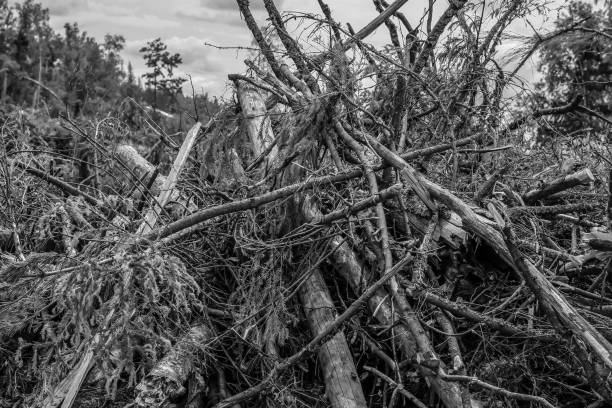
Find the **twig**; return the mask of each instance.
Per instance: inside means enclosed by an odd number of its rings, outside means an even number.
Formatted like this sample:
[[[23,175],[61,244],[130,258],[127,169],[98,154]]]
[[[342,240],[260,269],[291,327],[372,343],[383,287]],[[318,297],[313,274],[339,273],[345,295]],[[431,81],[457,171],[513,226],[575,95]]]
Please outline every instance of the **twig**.
[[[382,379],[388,383],[395,388],[410,401],[416,406],[420,408],[426,408],[428,407],[411,393],[404,388],[403,385],[399,384],[383,373],[376,369],[372,367],[368,366],[364,366],[363,369],[374,374]]]
[[[475,385],[481,388],[485,389],[512,399],[534,402],[542,405],[548,408],[556,408],[556,406],[552,404],[542,397],[512,392],[485,382],[475,377],[459,375],[450,375],[446,374],[441,371],[438,371],[438,376],[448,381],[464,382],[470,385]]]

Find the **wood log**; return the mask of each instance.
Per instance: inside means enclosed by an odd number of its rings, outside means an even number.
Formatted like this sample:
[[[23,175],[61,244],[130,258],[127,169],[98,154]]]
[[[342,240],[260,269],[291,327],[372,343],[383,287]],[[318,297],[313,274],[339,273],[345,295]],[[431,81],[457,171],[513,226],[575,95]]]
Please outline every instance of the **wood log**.
[[[326,393],[333,408],[353,408],[366,407],[365,399],[349,347],[343,332],[339,331],[332,338],[321,345],[318,355],[326,387]],[[237,91],[246,124],[247,132],[252,143],[254,155],[258,157],[265,152],[269,153],[265,159],[268,167],[278,154],[278,150],[275,146],[270,149],[275,139],[270,124],[263,98],[256,89],[242,85],[240,81],[236,81]],[[315,337],[321,334],[331,324],[335,321],[336,315],[331,297],[317,269],[303,284],[300,289],[300,298],[312,332]],[[295,197],[294,201],[299,201],[301,197]],[[289,178],[294,175],[290,173]]]
[[[155,167],[137,152],[135,148],[129,145],[119,145],[115,153],[117,158],[125,167],[123,172],[119,172],[118,177],[122,178],[128,182],[136,185],[131,197],[137,200],[159,196],[162,192],[168,178],[162,174],[158,174],[154,180],[148,180],[155,172]],[[176,203],[170,207],[172,213],[179,215],[184,213],[185,207],[191,213],[196,211],[197,207],[185,196],[177,189],[173,189],[169,192],[166,192],[168,203]],[[146,191],[146,187],[151,181],[149,191]],[[127,168],[127,175],[125,171]]]
[[[416,357],[419,350],[417,342],[409,328],[404,324],[395,325],[397,321],[402,321],[396,307],[391,304],[390,298],[385,291],[381,289],[369,300],[368,305],[373,316],[382,324],[388,327],[393,327],[394,333],[393,337],[406,358],[410,360]],[[330,240],[330,245],[332,249],[331,264],[339,274],[351,287],[355,293],[359,294],[363,291],[364,283],[368,281],[367,270],[347,243],[341,237],[335,237]],[[419,365],[417,369],[439,396],[447,407],[464,407],[460,397],[461,391],[457,384],[447,382],[441,379],[429,370]],[[470,400],[467,405],[478,406],[477,400]]]
[[[175,159],[169,175],[160,187],[160,192],[150,209],[145,215],[142,223],[137,231],[137,235],[143,235],[151,231],[157,222],[160,215],[161,211],[170,200],[172,196],[177,194],[176,185],[180,174],[195,143],[198,134],[202,124],[198,121],[190,130],[187,134]]]
[[[341,330],[319,348],[318,355],[326,386],[326,393],[333,408],[358,408],[367,406],[350,350],[344,334]],[[300,289],[300,298],[313,335],[317,336],[328,326],[333,323],[337,316],[331,297],[319,270],[315,269],[310,278],[306,280]]]
[[[591,171],[587,168],[582,170],[577,172],[554,180],[539,188],[531,190],[523,195],[523,200],[527,203],[531,203],[576,186],[587,184],[596,181]]]
[[[237,93],[243,116],[245,120],[246,127],[255,157],[261,155],[274,141],[274,135],[271,127],[271,123],[266,110],[265,100],[257,89],[240,81],[236,81]],[[276,146],[272,148],[265,163],[277,156],[278,150]]]
[[[468,241],[468,234],[464,228],[461,219],[456,213],[451,213],[448,219],[444,218],[440,218],[438,223],[435,228],[432,238],[435,242],[441,240],[452,248],[458,249]],[[420,234],[424,234],[428,224],[427,219],[419,216],[411,212],[406,212],[406,216],[411,226]],[[404,233],[406,228],[401,215],[394,212],[393,219],[397,228]]]
[[[122,178],[133,183],[140,183],[133,192],[132,196],[136,199],[140,198],[145,193],[144,188],[149,181],[149,177],[155,172],[155,167],[147,160],[133,147],[129,145],[120,145],[115,149],[115,154],[118,160],[126,167],[128,174],[122,174]],[[150,189],[150,195],[154,197],[159,194],[163,185],[166,180],[166,176],[159,174],[152,183]],[[178,192],[171,198],[175,200],[178,196]]]
[[[197,355],[205,343],[213,337],[212,331],[202,324],[191,328],[187,334],[181,338],[168,354],[154,367],[136,387],[137,396],[135,400],[136,406],[145,408],[166,407],[172,400],[182,396],[187,392],[185,385],[190,375],[197,367],[197,361],[201,360]]]
[[[510,227],[506,227],[504,230],[511,253],[516,264],[516,269],[535,295],[543,308],[550,322],[561,335],[567,337],[568,331],[576,340],[572,341],[573,348],[578,359],[582,364],[592,386],[608,403],[612,403],[612,344],[587,321],[565,298],[557,288],[528,260],[519,252],[515,244],[516,240]]]

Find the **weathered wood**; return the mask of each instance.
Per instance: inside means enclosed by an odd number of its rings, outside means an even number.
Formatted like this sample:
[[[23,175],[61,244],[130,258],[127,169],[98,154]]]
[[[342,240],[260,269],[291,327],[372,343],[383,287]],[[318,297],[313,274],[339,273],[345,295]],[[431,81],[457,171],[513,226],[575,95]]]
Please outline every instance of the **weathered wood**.
[[[318,357],[324,377],[326,388],[326,394],[333,408],[358,408],[367,406],[356,369],[344,334],[341,330],[321,346],[318,352]],[[336,317],[335,309],[331,297],[319,270],[317,268],[300,288],[300,297],[311,331],[314,336],[318,335],[329,325],[333,323]]]
[[[138,230],[136,235],[143,235],[151,231],[154,227],[160,215],[161,211],[169,201],[173,195],[177,194],[176,186],[180,173],[184,166],[191,150],[195,143],[198,134],[202,124],[198,121],[190,130],[187,134],[171,168],[169,175],[164,181],[160,187],[160,193],[143,219],[143,221]]]
[[[128,170],[128,174],[121,175],[123,178],[137,184],[141,179],[143,184],[137,186],[133,193],[133,197],[137,199],[143,194],[145,194],[144,187],[147,183],[150,176],[154,173],[155,167],[147,160],[133,147],[129,145],[119,145],[115,151],[115,155]],[[151,185],[149,194],[154,197],[159,194],[167,177],[159,173]],[[175,199],[179,196],[177,191],[172,198]],[[125,169],[120,169],[121,173],[125,173]]]
[[[550,196],[561,191],[563,191],[573,187],[590,183],[596,181],[591,171],[587,168],[580,171],[554,180],[537,189],[531,190],[523,195],[523,200],[527,203],[533,202]]]
[[[158,173],[154,180],[149,179],[155,172],[155,167],[137,152],[135,148],[129,145],[119,145],[116,150],[115,154],[117,159],[121,161],[122,167],[125,166],[119,174],[120,177],[134,184],[135,188],[132,194],[132,198],[138,200],[150,197],[157,198],[164,190],[164,186],[168,184],[168,177]],[[186,207],[190,214],[198,209],[193,203],[190,203],[188,198],[182,195],[178,189],[172,188],[164,193],[165,199],[168,203],[176,202],[175,206],[169,206],[171,214],[182,215]],[[146,191],[146,185],[150,185],[149,191]]]
[[[174,346],[170,352],[154,367],[136,387],[137,394],[135,401],[137,406],[145,408],[166,407],[174,399],[181,396],[187,391],[184,386],[200,360],[198,352],[213,336],[212,331],[204,325],[200,325],[191,328]]]
[[[237,93],[243,116],[248,136],[252,144],[253,154],[257,157],[262,154],[275,139],[272,131],[270,119],[267,112],[264,98],[257,89],[240,81],[236,81]],[[270,158],[276,157],[278,152],[278,148],[273,146],[265,163],[269,163]]]
[[[515,238],[509,226],[504,229],[508,240],[509,247],[518,271],[542,306],[549,320],[555,328],[562,336],[566,336],[568,331],[579,341],[572,341],[576,356],[583,366],[587,375],[590,379],[593,387],[608,403],[612,402],[612,344],[587,321],[566,299],[556,287],[528,260],[519,252],[514,243]]]
[[[450,213],[449,219],[440,217],[433,233],[433,240],[437,241],[441,240],[454,249],[458,249],[468,241],[469,235],[463,227],[461,219],[456,213]],[[405,216],[415,231],[424,234],[427,227],[427,219],[419,216],[411,212],[406,212]],[[393,219],[397,228],[404,233],[406,228],[402,221],[403,215],[395,213]]]

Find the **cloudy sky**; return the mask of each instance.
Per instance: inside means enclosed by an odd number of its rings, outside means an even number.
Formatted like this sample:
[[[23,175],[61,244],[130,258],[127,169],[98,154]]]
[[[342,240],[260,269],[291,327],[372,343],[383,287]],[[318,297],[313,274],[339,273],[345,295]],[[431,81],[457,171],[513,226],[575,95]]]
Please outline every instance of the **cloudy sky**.
[[[169,51],[181,53],[183,59],[182,72],[192,75],[196,91],[219,95],[227,94],[227,74],[241,72],[246,52],[233,49],[218,49],[204,44],[207,43],[227,47],[251,45],[251,36],[241,19],[235,0],[42,0],[43,5],[49,8],[52,26],[61,31],[65,22],[78,22],[81,28],[100,40],[108,33],[124,35],[127,46],[123,54],[125,61],[131,61],[137,74],[142,74],[145,69],[142,58],[138,51],[147,41],[159,37],[168,45]],[[327,0],[336,19],[342,23],[350,22],[354,28],[359,29],[377,15],[371,0]],[[320,13],[316,0],[274,0],[278,7],[285,11],[313,12]],[[401,9],[415,25],[422,17],[428,0],[411,0]],[[556,14],[550,13],[548,18],[534,15],[529,21],[538,29],[549,29]],[[250,0],[256,17],[263,25],[264,13],[262,0]],[[389,41],[383,27],[370,40],[377,44]],[[528,34],[532,29],[524,25],[518,25],[511,28],[519,34]],[[438,0],[436,14],[440,13],[449,3],[445,0]],[[511,49],[515,44],[507,42],[503,47]],[[528,78],[532,74],[528,69],[525,74]],[[557,4],[563,0],[553,0]]]

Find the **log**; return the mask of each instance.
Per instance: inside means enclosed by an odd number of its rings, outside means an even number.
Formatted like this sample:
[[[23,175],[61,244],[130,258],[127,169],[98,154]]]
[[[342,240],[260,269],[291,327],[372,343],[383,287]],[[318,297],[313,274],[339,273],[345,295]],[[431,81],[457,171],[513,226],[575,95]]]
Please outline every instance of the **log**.
[[[137,200],[145,199],[159,196],[163,191],[164,187],[168,182],[168,177],[159,173],[153,181],[149,179],[155,172],[155,167],[137,152],[135,148],[129,145],[119,145],[115,153],[117,158],[129,173],[121,172],[118,176],[129,182],[134,183],[136,187],[131,197]],[[178,190],[174,188],[170,191],[165,193],[168,203],[177,203],[170,207],[173,214],[180,215],[184,213],[186,207],[189,213],[195,212],[198,208],[193,203]],[[150,184],[149,191],[146,191],[146,185]]]
[[[390,150],[374,137],[369,134],[360,132],[353,129],[363,143],[371,147],[379,156],[401,172],[409,173],[413,179],[410,183],[413,188],[416,184],[426,192],[418,195],[430,209],[431,208],[429,203],[430,197],[439,201],[449,207],[461,219],[463,228],[475,234],[483,239],[497,254],[507,265],[513,266],[512,258],[506,246],[502,234],[496,229],[497,225],[493,222],[475,213],[472,208],[448,190],[432,182],[416,171],[401,157]]]
[[[536,201],[550,196],[557,193],[571,188],[577,186],[591,183],[595,181],[595,179],[591,171],[587,168],[577,172],[554,180],[537,189],[531,190],[523,195],[523,200],[527,203],[532,203]]]
[[[366,408],[366,402],[348,344],[343,332],[339,331],[329,340],[322,344],[318,352],[318,356],[326,387],[326,394],[334,408]],[[237,92],[242,109],[249,137],[252,143],[253,153],[257,158],[265,152],[269,152],[266,158],[266,170],[277,155],[279,150],[275,146],[270,149],[275,139],[266,110],[264,99],[255,88],[243,86],[240,81],[236,81]],[[336,320],[336,313],[327,288],[318,270],[315,270],[300,287],[300,298],[312,332],[315,338],[327,329]],[[293,199],[299,201],[299,196]]]
[[[416,340],[411,331],[405,324],[385,291],[381,289],[370,298],[368,305],[371,312],[378,322],[387,327],[393,327],[394,333],[393,337],[406,359],[411,360],[416,357],[419,351]],[[330,262],[339,275],[346,281],[355,293],[360,294],[363,290],[363,283],[368,281],[368,270],[358,259],[354,252],[342,238],[335,237],[330,240],[330,245],[333,250]],[[447,407],[464,407],[460,397],[461,391],[456,384],[447,382],[441,379],[429,370],[421,366],[416,366],[419,372],[431,386]],[[467,405],[477,406],[477,401],[471,400]],[[402,324],[396,325],[401,320]]]
[[[169,175],[160,187],[160,192],[153,204],[145,216],[137,232],[137,235],[143,235],[151,231],[154,227],[160,215],[161,211],[168,203],[172,196],[177,194],[176,185],[180,174],[186,162],[190,152],[196,140],[198,134],[202,124],[198,121],[190,130],[187,134],[183,143],[177,155],[173,164]]]
[[[199,350],[213,337],[212,331],[202,324],[191,328],[187,334],[182,337],[172,349],[145,377],[136,387],[137,396],[135,400],[136,406],[145,408],[166,407],[172,400],[186,394],[185,384],[197,366],[196,362],[200,360],[197,355]]]
[[[141,155],[138,152],[135,148],[129,145],[119,145],[116,149],[115,154],[117,158],[125,167],[128,171],[130,175],[123,175],[122,177],[134,183],[139,183],[139,179],[143,183],[137,186],[133,194],[133,198],[138,199],[145,193],[144,188],[149,181],[149,177],[155,172],[155,167]],[[166,176],[159,174],[153,181],[151,185],[149,194],[154,197],[159,194],[163,185],[166,181]],[[172,197],[173,200],[179,196],[177,191]]]
[[[266,110],[265,100],[257,89],[240,81],[236,81],[237,93],[248,135],[252,145],[253,152],[256,157],[260,156],[274,141],[274,135],[272,132],[271,123]],[[271,159],[277,156],[278,148],[273,146],[265,163],[269,164]]]
[[[567,337],[568,331],[577,340],[571,341],[577,358],[582,364],[586,374],[589,378],[590,384],[608,403],[612,403],[612,344],[600,333],[580,314],[576,308],[569,303],[561,293],[534,265],[519,252],[515,244],[516,240],[511,229],[508,225],[503,229],[518,272],[535,295],[545,312],[549,320],[560,335]]]
[[[432,240],[437,241],[441,240],[454,249],[458,249],[468,241],[468,234],[463,227],[461,219],[456,213],[451,213],[448,219],[440,217],[433,233]],[[424,234],[428,223],[427,219],[419,216],[411,212],[406,212],[406,216],[411,226],[420,234]],[[402,219],[403,215],[395,213],[393,217],[396,228],[405,233],[406,228]]]
[[[351,353],[344,333],[341,330],[319,348],[318,355],[326,386],[326,394],[330,401],[332,407],[339,408],[358,408],[367,406]],[[310,278],[306,280],[300,289],[300,297],[312,334],[317,337],[328,326],[333,323],[337,316],[331,297],[319,270],[315,269]]]
[[[329,325],[316,336],[304,347],[301,350],[280,362],[267,374],[265,378],[255,385],[218,403],[214,408],[228,408],[242,401],[255,397],[270,388],[273,382],[279,375],[290,367],[307,357],[323,343],[332,336],[345,324],[352,318],[363,310],[363,306],[367,303],[369,299],[405,266],[411,257],[406,257],[399,261],[395,266],[369,287],[340,315]]]

